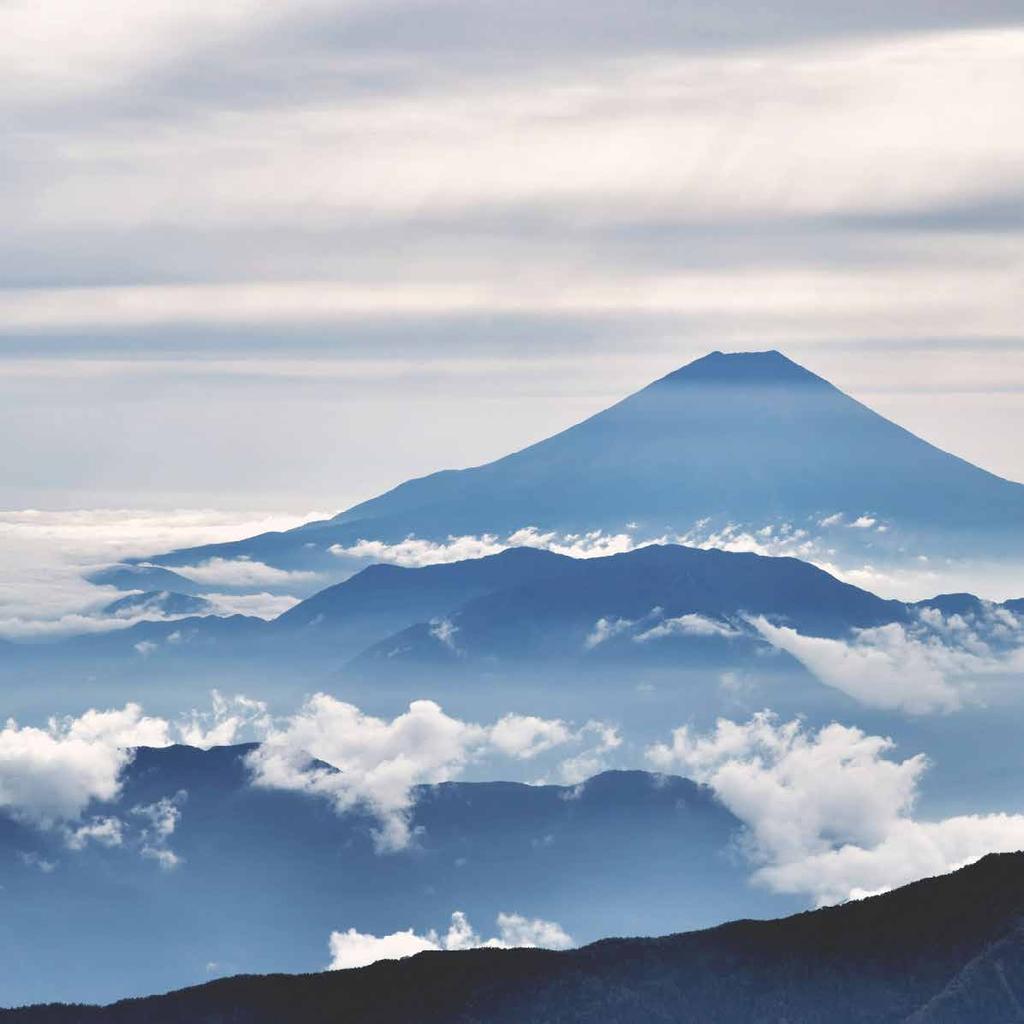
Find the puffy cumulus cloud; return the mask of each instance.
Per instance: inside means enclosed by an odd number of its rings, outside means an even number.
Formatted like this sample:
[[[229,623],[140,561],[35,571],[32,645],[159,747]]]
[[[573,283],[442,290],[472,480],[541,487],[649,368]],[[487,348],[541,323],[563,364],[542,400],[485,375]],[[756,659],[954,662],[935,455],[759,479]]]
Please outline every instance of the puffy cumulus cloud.
[[[359,968],[381,960],[395,960],[413,956],[421,952],[442,949],[435,934],[418,935],[410,929],[381,936],[357,932],[353,927],[344,932],[332,931],[329,942],[331,958],[329,969],[335,970]]]
[[[987,853],[1024,848],[1024,816],[999,814],[955,817],[935,822],[917,821],[911,814],[928,760],[920,754],[901,760],[893,759],[893,741],[835,723],[813,732],[798,721],[782,722],[766,711],[741,724],[721,718],[711,733],[698,735],[685,726],[674,731],[670,743],[651,746],[646,756],[660,771],[679,770],[712,788],[719,800],[747,826],[745,849],[755,867],[755,879],[777,891],[808,895],[821,905],[885,890],[925,876],[950,871]]]
[[[242,555],[234,559],[214,557],[192,566],[175,566],[174,571],[186,578],[205,585],[215,586],[248,587],[300,585],[312,583],[319,579],[318,573],[310,571],[280,569]]]
[[[320,692],[281,725],[270,725],[260,746],[248,756],[255,785],[311,792],[329,799],[340,812],[360,806],[378,819],[374,838],[380,851],[400,850],[410,842],[409,814],[417,785],[438,783],[458,777],[470,763],[495,754],[526,761],[563,744],[581,741],[603,725],[591,722],[575,733],[562,721],[508,714],[490,725],[468,722],[447,715],[437,703],[427,700],[412,701],[407,711],[389,721],[364,714],[359,708]],[[603,750],[619,745],[616,735],[602,738]]]
[[[506,755],[519,758],[532,758],[546,751],[569,742],[573,735],[567,724],[560,720],[553,720],[532,716],[506,714],[490,728],[490,742],[500,752]]]
[[[0,808],[33,822],[45,825],[78,818],[91,802],[113,800],[119,792],[121,772],[131,758],[130,748],[139,745],[165,745],[170,742],[167,722],[145,716],[137,704],[128,704],[123,709],[107,711],[89,710],[79,718],[51,719],[45,727],[21,727],[11,718],[0,731]]]
[[[944,615],[939,609],[925,608],[908,624],[895,623],[854,631],[848,640],[806,636],[789,627],[775,625],[763,617],[751,618],[751,623],[768,642],[796,658],[821,681],[870,706],[904,711],[917,714],[954,711],[970,696],[981,676],[1024,671],[1024,624],[1018,616],[1004,608],[985,606],[983,615]]]
[[[270,787],[302,790],[326,796],[342,811],[363,804],[377,815],[381,826],[375,837],[381,849],[399,849],[410,840],[407,814],[412,802],[412,788],[418,784],[444,781],[461,773],[470,759],[488,742],[485,727],[448,717],[434,701],[413,701],[408,711],[389,722],[365,714],[356,707],[322,693],[315,695],[281,728],[271,728],[260,747],[248,756],[256,784]]]
[[[243,696],[226,697],[214,690],[210,711],[193,710],[175,722],[146,715],[138,704],[130,703],[119,709],[101,710],[91,709],[76,717],[53,717],[42,726],[22,726],[10,718],[0,730],[0,811],[43,829],[56,829],[71,850],[82,850],[92,843],[109,847],[129,845],[126,822],[110,814],[85,817],[92,806],[117,800],[121,794],[123,774],[140,746],[163,747],[178,741],[201,747],[237,742],[244,732],[258,737],[270,724],[265,705]],[[179,816],[183,795],[131,810],[146,823],[136,844],[144,855],[168,863],[172,858],[165,842]]]
[[[480,948],[530,948],[567,949],[573,945],[573,938],[557,923],[538,918],[530,919],[517,914],[499,913],[497,918],[498,936],[485,939],[476,933],[463,912],[455,911],[447,932],[439,935],[434,929],[421,936],[410,929],[382,936],[360,933],[351,928],[344,932],[332,932],[329,942],[331,957],[330,970],[363,967],[380,960],[400,959],[426,951],[461,950]]]

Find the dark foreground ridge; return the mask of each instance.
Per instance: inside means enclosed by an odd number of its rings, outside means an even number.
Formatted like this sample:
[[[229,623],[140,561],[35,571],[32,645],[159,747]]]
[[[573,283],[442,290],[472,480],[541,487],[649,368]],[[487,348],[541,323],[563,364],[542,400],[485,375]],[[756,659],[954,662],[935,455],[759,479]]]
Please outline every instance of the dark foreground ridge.
[[[364,969],[320,974],[230,978],[175,993],[98,1008],[50,1006],[0,1012],[2,1024],[299,1024],[647,1024],[714,1021],[718,1024],[1000,1024],[1021,1020],[1024,997],[1024,853],[993,855],[950,875],[920,882],[878,897],[769,922],[740,921],[714,929],[656,939],[607,940],[567,953],[528,950],[425,953],[408,960],[376,964]]]

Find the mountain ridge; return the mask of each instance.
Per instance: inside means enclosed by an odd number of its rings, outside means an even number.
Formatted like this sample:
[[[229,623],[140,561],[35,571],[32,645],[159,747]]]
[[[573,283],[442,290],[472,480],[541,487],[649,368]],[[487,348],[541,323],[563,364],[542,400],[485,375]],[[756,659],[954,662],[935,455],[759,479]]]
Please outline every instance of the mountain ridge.
[[[101,1008],[45,1006],[0,1012],[0,1023],[25,1024],[211,1024],[229,1019],[235,1024],[269,1024],[284,1019],[323,1024],[345,1017],[366,1024],[539,1024],[557,1019],[562,1024],[629,1024],[707,1020],[722,1024],[823,1024],[946,1024],[1017,1019],[1019,1015],[1024,951],[1019,929],[1024,916],[1024,853],[990,855],[951,874],[916,882],[883,895],[773,921],[738,921],[710,929],[650,939],[606,939],[572,951],[486,950],[422,953],[404,960],[379,962],[368,967],[318,975],[239,976],[190,989]],[[976,968],[1000,946],[1013,968],[984,972]],[[957,1015],[947,1013],[950,992],[960,1003]],[[955,984],[973,967],[972,985]]]

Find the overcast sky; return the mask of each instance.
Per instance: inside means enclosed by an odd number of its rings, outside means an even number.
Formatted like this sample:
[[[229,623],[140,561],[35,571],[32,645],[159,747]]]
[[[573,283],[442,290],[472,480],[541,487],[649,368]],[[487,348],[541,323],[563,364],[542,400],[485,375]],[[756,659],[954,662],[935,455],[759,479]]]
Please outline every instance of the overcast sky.
[[[0,435],[5,453],[0,505],[336,509],[416,473],[483,461],[546,435],[706,351],[777,347],[921,435],[1004,475],[1024,480],[1024,131],[1024,18],[1019,0],[772,0],[686,0],[292,0],[274,5],[254,0],[8,0],[0,6],[0,190],[5,238],[0,253]]]

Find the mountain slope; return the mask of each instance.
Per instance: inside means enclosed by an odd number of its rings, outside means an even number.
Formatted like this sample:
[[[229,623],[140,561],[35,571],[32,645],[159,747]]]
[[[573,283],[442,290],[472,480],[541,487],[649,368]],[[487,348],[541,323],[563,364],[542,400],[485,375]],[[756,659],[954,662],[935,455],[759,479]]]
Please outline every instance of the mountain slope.
[[[912,542],[925,547],[956,538],[961,549],[999,550],[996,542],[1023,550],[1024,485],[1003,480],[931,445],[890,422],[775,351],[731,354],[716,352],[679,369],[597,415],[550,438],[482,467],[437,473],[403,484],[330,520],[232,543],[182,550],[156,559],[165,566],[186,565],[211,557],[251,557],[282,567],[338,568],[332,545],[348,546],[363,538],[397,542],[411,534],[441,540],[450,535],[494,533],[502,536],[529,525],[553,531],[621,530],[630,522],[647,538],[690,529],[699,520],[761,524],[786,521],[803,526],[840,512],[852,520],[866,513],[897,528],[902,541],[871,533],[874,546]],[[865,542],[866,531],[845,531],[843,543]]]
[[[238,977],[171,994],[100,1009],[44,1007],[0,1014],[3,1024],[215,1024],[268,1024],[288,1019],[313,1024],[350,1020],[371,1024],[645,1024],[713,1021],[719,1024],[996,1024],[1021,1019],[1020,923],[1024,915],[1024,854],[989,856],[954,874],[910,885],[889,894],[772,922],[742,921],[707,931],[656,939],[610,940],[565,953],[519,950],[431,953],[357,970],[302,976]],[[991,957],[998,950],[1011,961],[1011,969],[996,969]]]

